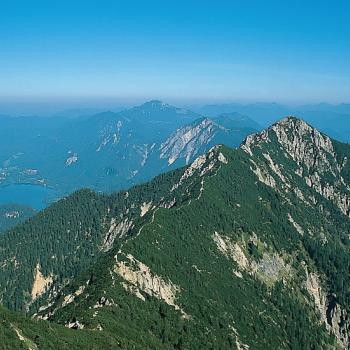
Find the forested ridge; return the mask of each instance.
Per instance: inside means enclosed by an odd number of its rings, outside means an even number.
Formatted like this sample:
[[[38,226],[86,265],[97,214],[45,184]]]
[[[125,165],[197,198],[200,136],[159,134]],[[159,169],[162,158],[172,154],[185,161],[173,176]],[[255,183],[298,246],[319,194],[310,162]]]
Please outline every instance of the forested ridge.
[[[40,349],[50,348],[49,341],[59,334],[74,348],[82,348],[71,339],[72,334],[85,339],[84,348],[120,348],[179,349],[345,349],[349,348],[348,315],[350,310],[349,265],[350,208],[349,146],[330,139],[299,119],[286,118],[260,133],[248,137],[239,149],[230,149],[224,146],[215,147],[188,167],[164,174],[145,184],[107,196],[96,194],[88,190],[79,191],[55,204],[23,224],[7,232],[0,238],[2,269],[0,284],[3,304],[12,309],[21,310],[48,321],[30,321],[4,311],[4,318],[18,317],[22,333]],[[50,281],[34,301],[31,294],[39,263],[43,278]]]

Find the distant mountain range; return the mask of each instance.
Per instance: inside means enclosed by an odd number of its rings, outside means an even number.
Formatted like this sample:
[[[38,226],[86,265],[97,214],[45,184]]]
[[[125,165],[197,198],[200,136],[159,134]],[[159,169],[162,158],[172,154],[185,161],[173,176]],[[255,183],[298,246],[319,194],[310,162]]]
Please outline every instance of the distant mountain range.
[[[211,119],[190,111],[168,105],[159,101],[151,101],[142,105],[116,113],[106,112],[90,116],[84,116],[73,118],[56,117],[48,118],[25,117],[21,118],[2,118],[0,133],[0,186],[16,183],[24,183],[37,184],[54,188],[56,195],[61,196],[80,188],[87,187],[100,191],[110,191],[128,187],[147,180],[164,171],[185,165],[217,143],[224,143],[232,147],[238,146],[244,137],[261,127],[248,118],[234,113]]]
[[[335,105],[325,104],[290,107],[274,103],[236,104],[213,105],[196,108],[195,112],[173,106],[154,100],[132,108],[114,112],[104,112],[91,115],[92,109],[64,111],[50,118],[36,117],[0,117],[0,200],[0,204],[15,204],[31,206],[29,202],[18,200],[14,202],[11,198],[4,202],[4,186],[16,184],[29,184],[40,185],[41,189],[29,187],[10,187],[16,198],[39,196],[40,204],[33,209],[40,209],[47,204],[80,188],[89,188],[103,192],[110,192],[144,182],[161,173],[189,164],[195,157],[206,152],[215,144],[224,144],[230,147],[237,147],[246,136],[261,129],[284,115],[296,114],[336,139],[347,142],[350,134],[350,104]]]
[[[233,149],[221,145],[215,146],[184,167],[160,175],[149,182],[109,195],[98,194],[90,190],[81,190],[53,204],[24,223],[0,235],[0,293],[2,305],[12,310],[0,309],[1,345],[9,349],[100,349],[350,349],[350,277],[349,273],[350,259],[350,146],[334,140],[297,118],[287,117],[259,132],[246,137],[239,148]],[[197,138],[207,140],[209,132],[226,133],[218,121],[203,118],[191,124]],[[167,164],[178,156],[185,162],[192,149],[189,145],[182,153],[167,153],[163,160]],[[187,139],[186,127],[175,140]],[[162,145],[172,148],[171,138]],[[113,138],[102,147],[113,146]]]
[[[312,124],[320,130],[329,134],[330,136],[343,142],[350,142],[350,104],[341,104],[335,105],[326,103],[291,106],[275,103],[253,103],[249,104],[231,103],[225,104],[217,104],[202,106],[193,109],[198,113],[205,115],[209,115],[213,117],[226,113],[236,112],[250,117],[261,125],[265,127],[275,122],[283,116],[291,115],[295,115],[303,119]]]

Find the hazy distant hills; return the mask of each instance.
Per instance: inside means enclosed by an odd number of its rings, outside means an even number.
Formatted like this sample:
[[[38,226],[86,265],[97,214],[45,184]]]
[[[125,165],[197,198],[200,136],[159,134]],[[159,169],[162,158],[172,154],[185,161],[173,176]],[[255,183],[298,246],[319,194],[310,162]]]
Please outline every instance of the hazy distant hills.
[[[196,109],[195,110],[199,113],[216,117],[222,114],[230,113],[234,112],[249,116],[251,118],[260,124],[266,126],[277,120],[283,116],[291,115],[293,114],[290,107],[275,103],[258,103],[248,104],[230,103],[225,104],[216,104],[203,106]]]
[[[283,116],[294,114],[303,118],[334,138],[345,142],[349,141],[350,129],[350,105],[335,105],[325,104],[290,107],[275,103],[236,104],[213,105],[196,108],[195,112],[154,100],[132,108],[114,112],[106,112],[90,115],[94,110],[72,110],[59,113],[60,117],[0,117],[0,197],[2,187],[11,184],[36,184],[47,189],[43,192],[29,187],[11,188],[11,191],[29,191],[28,196],[42,196],[40,208],[56,198],[68,194],[77,189],[85,187],[108,192],[128,187],[146,181],[160,173],[188,164],[197,156],[208,151],[215,144],[224,144],[230,147],[237,147],[247,135],[262,128]]]
[[[283,116],[291,115],[295,115],[311,123],[322,131],[326,132],[331,136],[343,142],[350,142],[350,104],[341,104],[335,105],[326,103],[291,106],[275,103],[262,103],[243,104],[233,103],[208,105],[194,108],[198,113],[214,117],[226,113],[236,112],[248,116],[263,126],[267,126],[276,121]]]
[[[89,190],[81,190],[57,202],[27,221],[0,236],[0,293],[2,304],[13,311],[0,309],[0,332],[2,341],[8,348],[49,349],[65,348],[70,349],[262,349],[348,349],[350,342],[349,238],[350,230],[350,146],[331,139],[300,119],[288,117],[255,134],[248,136],[237,149],[215,146],[185,167],[163,174],[146,183],[109,195],[98,194]],[[198,139],[206,139],[209,129],[224,132],[214,121],[203,118],[192,123],[191,131],[203,124]],[[13,310],[20,310],[32,317],[27,319]]]
[[[200,114],[166,104],[159,101],[151,101],[139,106],[118,112],[104,112],[88,117],[66,118],[62,117],[44,118],[27,117],[23,118],[1,118],[0,141],[0,181],[2,185],[16,183],[26,183],[43,185],[54,188],[58,196],[83,187],[88,187],[100,191],[111,191],[126,187],[147,180],[161,172],[187,164],[196,156],[206,151],[215,144],[224,143],[232,147],[238,146],[245,136],[257,130],[259,126],[248,118],[233,114],[228,114],[218,119],[203,118]]]

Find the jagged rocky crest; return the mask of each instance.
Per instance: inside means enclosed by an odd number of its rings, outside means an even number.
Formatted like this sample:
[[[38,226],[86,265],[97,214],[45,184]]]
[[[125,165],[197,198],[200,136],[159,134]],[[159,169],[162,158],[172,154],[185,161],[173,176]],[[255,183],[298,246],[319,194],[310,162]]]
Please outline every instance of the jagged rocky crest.
[[[337,157],[332,140],[327,136],[312,127],[302,120],[292,117],[287,117],[260,133],[248,136],[240,147],[252,156],[255,149],[263,150],[269,144],[277,141],[281,148],[285,157],[293,160],[298,167],[293,172],[304,180],[307,185],[326,198],[332,201],[345,215],[349,215],[350,199],[350,186],[349,179],[343,178],[343,170],[347,165],[348,159],[345,155],[340,159]],[[286,187],[291,187],[291,183],[287,180],[295,174],[287,174],[279,165],[279,159],[275,159],[274,154],[268,151],[262,154],[269,164],[270,170],[278,176]],[[260,179],[266,183],[272,181],[269,185],[274,186],[275,182],[267,172],[264,177],[263,172],[266,168],[260,169],[257,165],[255,171],[260,174]],[[297,189],[293,186],[294,191]]]
[[[259,161],[251,160],[251,168],[261,182],[273,188],[281,193],[292,191],[307,205],[317,205],[318,201],[314,195],[305,196],[297,186],[293,178],[297,176],[309,187],[338,207],[343,214],[349,216],[350,198],[350,185],[349,178],[342,175],[348,164],[348,159],[347,155],[337,156],[334,144],[338,143],[300,119],[291,116],[283,119],[262,132],[248,136],[240,147],[251,156],[255,156]],[[335,295],[327,291],[327,287],[323,287],[317,276],[312,274],[307,277],[306,286],[313,298],[327,329],[335,335],[339,342],[345,348],[349,348],[350,336],[350,324],[347,310],[343,309],[337,302]],[[286,159],[291,159],[294,163],[293,172],[288,169],[284,169],[281,163],[280,152],[281,150]],[[303,234],[303,229],[290,217],[291,221],[299,233]],[[275,152],[276,140],[280,151]],[[272,150],[269,144],[275,144]]]

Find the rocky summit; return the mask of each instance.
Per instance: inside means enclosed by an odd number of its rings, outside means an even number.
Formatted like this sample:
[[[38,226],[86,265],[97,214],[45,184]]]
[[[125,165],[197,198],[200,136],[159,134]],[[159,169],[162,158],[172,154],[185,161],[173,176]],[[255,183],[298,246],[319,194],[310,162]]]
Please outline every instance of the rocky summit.
[[[0,236],[0,292],[2,304],[0,330],[4,349],[119,349],[350,349],[349,317],[350,305],[349,274],[350,220],[349,215],[350,193],[350,146],[337,142],[296,117],[287,117],[261,132],[248,136],[239,148],[231,149],[225,146],[215,146],[185,167],[163,174],[144,184],[109,195],[101,195],[88,190],[77,191]],[[201,130],[200,138],[208,139],[211,132],[220,127],[207,119],[201,119],[196,126],[180,131],[181,136],[162,144],[161,153],[169,163],[179,155],[192,157],[191,144],[185,141]],[[180,147],[184,142],[188,148]]]

